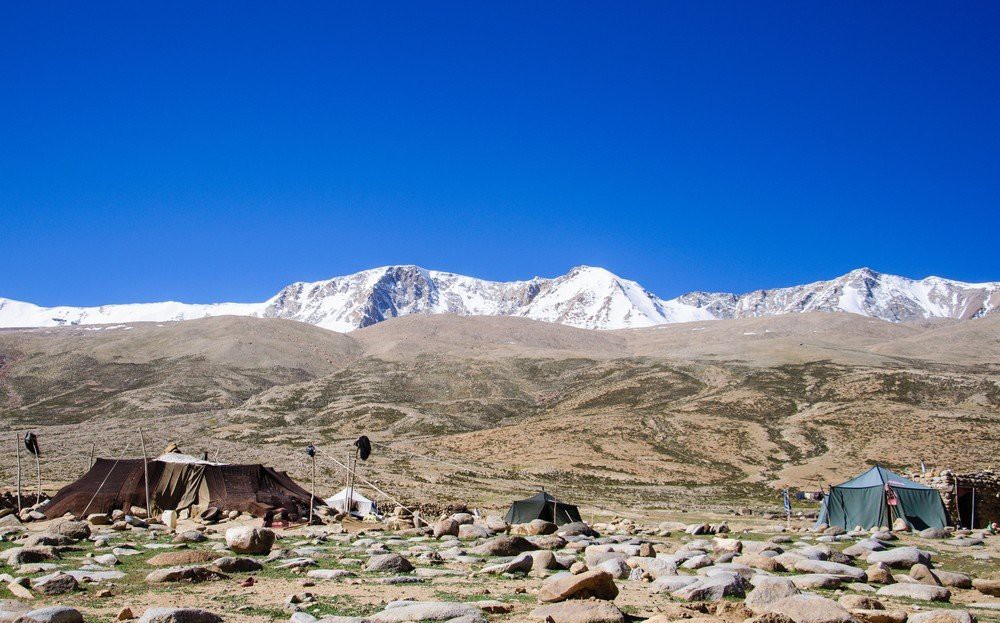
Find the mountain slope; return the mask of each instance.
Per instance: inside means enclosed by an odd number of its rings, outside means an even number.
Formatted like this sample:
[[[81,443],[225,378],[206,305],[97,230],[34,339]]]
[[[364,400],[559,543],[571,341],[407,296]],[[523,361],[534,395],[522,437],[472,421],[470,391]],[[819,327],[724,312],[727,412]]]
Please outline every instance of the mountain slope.
[[[175,321],[226,315],[296,320],[340,332],[347,332],[399,316],[449,313],[464,316],[514,316],[590,329],[640,328],[672,323],[723,319],[761,317],[810,312],[847,312],[894,322],[939,318],[968,319],[995,313],[1000,307],[1000,282],[973,284],[933,277],[916,280],[859,269],[833,280],[743,294],[692,292],[670,300],[663,300],[633,281],[623,279],[601,268],[580,266],[557,278],[535,278],[526,281],[496,282],[406,265],[372,269],[323,281],[291,284],[263,303],[184,304],[175,302],[89,307],[41,307],[0,297],[0,327],[25,327],[124,323],[146,321]]]
[[[772,485],[817,486],[816,476],[838,483],[872,460],[906,472],[923,459],[931,466],[969,469],[992,464],[1000,439],[1000,344],[996,339],[999,316],[948,323],[890,323],[853,314],[810,313],[595,332],[521,318],[411,314],[344,335],[301,322],[229,317],[174,323],[0,331],[0,417],[11,430],[34,430],[50,450],[40,460],[45,481],[74,479],[88,466],[91,443],[107,457],[140,452],[135,428],[143,424],[147,446],[157,449],[173,441],[194,455],[207,451],[228,461],[267,462],[308,480],[310,467],[304,447],[313,442],[331,456],[346,456],[356,436],[366,434],[378,445],[363,471],[377,486],[404,500],[473,502],[506,499],[544,483],[585,504],[663,507],[754,498],[777,505]],[[323,457],[318,485],[324,493],[342,487],[342,474]],[[0,455],[0,475],[13,479],[13,452]],[[445,462],[419,461],[404,451],[437,457]]]

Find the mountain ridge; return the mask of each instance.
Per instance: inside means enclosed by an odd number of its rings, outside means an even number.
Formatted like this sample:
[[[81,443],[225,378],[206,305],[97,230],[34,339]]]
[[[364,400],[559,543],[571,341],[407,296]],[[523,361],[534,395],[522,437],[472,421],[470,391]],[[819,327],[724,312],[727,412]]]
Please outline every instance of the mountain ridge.
[[[894,322],[939,318],[968,319],[995,313],[1000,309],[1000,282],[969,283],[932,276],[917,280],[860,268],[830,280],[794,286],[756,290],[742,294],[694,291],[665,301],[636,282],[618,276],[603,268],[581,265],[558,277],[510,281],[492,281],[410,265],[389,265],[320,281],[291,283],[262,303],[189,304],[174,302],[126,304],[91,307],[44,307],[0,297],[0,328],[177,321],[224,315],[292,319],[344,333],[404,315],[450,313],[465,316],[515,316],[591,329],[636,328],[683,322],[772,316],[808,312],[847,312]]]

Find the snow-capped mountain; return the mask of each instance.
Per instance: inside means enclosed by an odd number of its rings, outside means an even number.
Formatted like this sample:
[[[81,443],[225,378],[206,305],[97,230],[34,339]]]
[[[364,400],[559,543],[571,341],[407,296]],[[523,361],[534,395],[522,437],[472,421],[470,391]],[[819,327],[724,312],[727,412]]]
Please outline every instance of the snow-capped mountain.
[[[743,294],[692,292],[670,300],[662,300],[633,281],[623,279],[601,268],[580,266],[557,278],[535,278],[526,281],[496,282],[411,266],[388,266],[318,282],[290,284],[264,303],[183,304],[174,302],[83,307],[42,307],[0,297],[0,327],[29,327],[86,324],[114,324],[143,321],[177,321],[224,314],[298,320],[343,333],[402,315],[450,313],[464,315],[516,316],[594,329],[636,328],[676,322],[779,315],[815,311],[854,313],[895,322],[938,317],[966,319],[994,313],[1000,308],[1000,282],[973,284],[933,277],[916,280],[859,269],[833,280]]]

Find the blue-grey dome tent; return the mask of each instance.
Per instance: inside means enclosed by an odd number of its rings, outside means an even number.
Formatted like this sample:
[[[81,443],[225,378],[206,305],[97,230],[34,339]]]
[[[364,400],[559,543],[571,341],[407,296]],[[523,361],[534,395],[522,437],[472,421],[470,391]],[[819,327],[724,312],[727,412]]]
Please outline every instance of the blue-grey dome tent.
[[[888,527],[898,518],[903,518],[911,529],[920,530],[930,527],[944,527],[948,522],[946,510],[940,493],[935,489],[913,481],[880,466],[876,466],[843,484],[830,487],[829,493],[824,497],[817,523],[842,527],[849,530],[857,526],[866,529],[883,526]]]

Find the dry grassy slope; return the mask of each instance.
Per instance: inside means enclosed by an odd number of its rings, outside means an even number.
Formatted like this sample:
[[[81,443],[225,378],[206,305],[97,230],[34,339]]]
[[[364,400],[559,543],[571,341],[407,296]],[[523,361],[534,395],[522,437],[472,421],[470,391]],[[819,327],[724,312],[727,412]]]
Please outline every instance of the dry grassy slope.
[[[289,321],[225,318],[93,331],[86,328],[0,332],[0,414],[9,426],[35,428],[55,452],[46,458],[46,473],[69,478],[84,468],[92,441],[118,453],[141,421],[157,449],[174,438],[191,451],[206,450],[227,460],[265,460],[305,474],[304,443],[314,441],[340,455],[347,454],[350,438],[363,433],[396,449],[378,448],[365,472],[388,490],[412,500],[438,499],[495,501],[540,483],[592,504],[612,505],[630,499],[652,508],[708,500],[723,502],[765,497],[776,483],[805,485],[840,481],[872,461],[908,469],[921,458],[934,465],[962,468],[990,464],[1000,450],[1000,317],[956,323],[893,324],[846,314],[805,315],[685,324],[637,330],[597,332],[515,318],[405,317],[344,335]],[[332,489],[341,481],[334,465],[323,458],[323,485]],[[407,450],[437,456],[452,464],[428,462],[403,453]],[[3,468],[11,474],[9,454]]]

